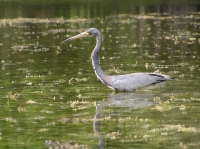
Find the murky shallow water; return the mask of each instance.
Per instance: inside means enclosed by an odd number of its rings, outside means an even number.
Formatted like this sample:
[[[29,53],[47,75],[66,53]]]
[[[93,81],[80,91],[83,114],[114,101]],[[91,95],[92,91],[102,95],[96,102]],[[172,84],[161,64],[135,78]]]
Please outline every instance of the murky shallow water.
[[[200,120],[199,112],[200,108],[199,79],[199,65],[200,53],[199,49],[200,39],[198,27],[199,19],[199,13],[192,13],[185,16],[178,16],[150,14],[145,16],[124,14],[108,16],[104,18],[93,18],[89,19],[81,18],[66,19],[62,18],[44,19],[33,19],[21,18],[0,20],[0,33],[1,69],[1,103],[0,144],[1,148],[43,148],[53,146],[68,146],[91,148],[194,148],[199,148]],[[115,93],[97,80],[91,66],[90,55],[95,43],[95,38],[86,38],[74,41],[64,45],[59,44],[66,38],[75,35],[90,27],[95,27],[102,31],[104,38],[103,46],[100,56],[102,68],[109,74],[119,74],[135,72],[161,72],[177,79],[168,83],[161,88],[153,89],[144,89],[129,93]]]

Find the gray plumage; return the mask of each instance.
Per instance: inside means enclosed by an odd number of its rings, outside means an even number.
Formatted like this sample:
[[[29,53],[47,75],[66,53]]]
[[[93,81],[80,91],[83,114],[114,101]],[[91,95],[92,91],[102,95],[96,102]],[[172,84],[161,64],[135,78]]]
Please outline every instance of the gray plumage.
[[[133,74],[121,75],[115,76],[111,76],[113,81],[113,88],[117,90],[131,90],[136,89],[150,85],[159,83],[164,81],[171,80],[172,80],[169,76],[156,73],[131,73]]]
[[[120,90],[129,91],[133,90],[150,85],[159,83],[164,81],[173,80],[170,76],[157,73],[134,73],[122,75],[108,76],[110,75],[105,74],[103,70],[101,69],[99,61],[99,52],[101,48],[102,40],[102,35],[100,31],[98,29],[94,28],[91,28],[86,31],[80,34],[65,40],[61,43],[67,42],[71,40],[83,37],[90,35],[95,35],[96,37],[96,45],[91,55],[92,63],[93,68],[97,77],[105,84],[112,89],[116,90]]]

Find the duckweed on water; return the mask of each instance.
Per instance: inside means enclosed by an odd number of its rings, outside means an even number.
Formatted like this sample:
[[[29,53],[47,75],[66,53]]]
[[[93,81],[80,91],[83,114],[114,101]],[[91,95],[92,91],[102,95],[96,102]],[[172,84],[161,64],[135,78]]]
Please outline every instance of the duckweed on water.
[[[17,120],[12,118],[13,117],[9,117],[5,119],[7,122],[14,123],[18,123],[18,121]]]
[[[85,77],[83,78],[70,78],[68,81],[69,84],[71,85],[76,84],[81,82],[85,82],[89,79]]]
[[[47,141],[46,139],[45,143],[47,147],[48,146],[50,148],[54,148],[56,145],[56,148],[61,149],[88,149],[88,146],[86,145],[80,145],[73,142],[66,142],[62,143],[58,141],[52,142],[54,141],[49,140]]]

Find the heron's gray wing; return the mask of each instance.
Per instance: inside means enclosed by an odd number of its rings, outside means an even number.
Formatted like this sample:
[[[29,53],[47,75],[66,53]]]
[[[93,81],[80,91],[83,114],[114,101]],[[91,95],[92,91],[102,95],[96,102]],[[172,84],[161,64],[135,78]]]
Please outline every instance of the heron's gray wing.
[[[153,84],[155,84],[163,81],[170,80],[172,79],[169,76],[155,73],[133,73],[131,74],[124,75],[112,76],[113,82],[113,87],[118,90],[132,90],[136,89]]]

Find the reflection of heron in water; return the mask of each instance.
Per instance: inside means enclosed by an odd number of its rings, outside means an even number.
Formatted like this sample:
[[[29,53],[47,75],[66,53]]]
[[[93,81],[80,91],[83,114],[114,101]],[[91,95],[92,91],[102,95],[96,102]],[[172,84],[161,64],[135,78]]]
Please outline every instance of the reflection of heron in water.
[[[110,75],[105,74],[103,70],[101,69],[99,61],[99,52],[101,48],[102,42],[102,35],[100,31],[98,29],[94,28],[91,28],[86,31],[80,34],[65,40],[61,43],[67,42],[71,40],[83,37],[90,35],[95,35],[96,37],[96,45],[91,55],[93,68],[97,77],[105,84],[110,88],[116,90],[121,90],[128,91],[136,89],[147,86],[152,84],[156,84],[165,81],[174,79],[170,77],[170,76],[157,73],[134,73],[122,75],[108,76]]]
[[[155,104],[153,101],[153,97],[156,95],[150,94],[149,94],[131,93],[121,93],[117,94],[111,94],[108,98],[107,100],[104,100],[96,106],[96,108],[93,125],[93,129],[96,134],[97,134],[99,141],[99,149],[104,149],[106,148],[106,144],[104,138],[104,137],[101,132],[100,126],[103,118],[104,116],[104,107],[108,106],[119,107],[128,107],[134,109],[136,109],[146,107],[146,106]],[[115,114],[117,114],[116,111]]]

